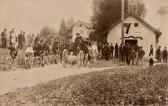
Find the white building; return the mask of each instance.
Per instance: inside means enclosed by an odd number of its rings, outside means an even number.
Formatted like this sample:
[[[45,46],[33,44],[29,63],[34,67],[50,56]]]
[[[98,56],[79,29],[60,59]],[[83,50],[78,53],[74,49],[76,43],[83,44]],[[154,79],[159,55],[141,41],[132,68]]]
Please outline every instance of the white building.
[[[160,24],[161,28],[160,29],[162,33],[162,35],[160,39],[160,44],[161,46],[165,46],[168,47],[168,4],[162,7],[161,8],[159,11],[159,12],[161,16],[161,26]]]
[[[137,44],[143,47],[143,48],[146,52],[146,56],[149,55],[150,45],[153,45],[154,49],[155,48],[157,47],[159,42],[159,38],[161,34],[158,30],[154,28],[142,19],[133,15],[129,15],[125,17],[124,24],[124,43],[129,43],[133,45],[137,43],[139,43]],[[107,36],[107,43],[116,43],[120,44],[122,40],[121,37],[121,32],[122,27],[121,20],[118,20],[117,22],[108,29],[106,30]]]
[[[72,42],[74,42],[77,36],[78,33],[82,38],[84,38],[85,39],[89,37],[89,35],[92,29],[92,26],[91,25],[81,21],[77,21],[72,27]]]

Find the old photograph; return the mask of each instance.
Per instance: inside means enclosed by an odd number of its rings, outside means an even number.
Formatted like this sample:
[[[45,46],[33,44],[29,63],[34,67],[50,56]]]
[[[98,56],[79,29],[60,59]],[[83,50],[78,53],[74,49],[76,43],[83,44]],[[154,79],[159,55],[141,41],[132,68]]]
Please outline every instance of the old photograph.
[[[168,106],[168,0],[0,0],[0,106]]]

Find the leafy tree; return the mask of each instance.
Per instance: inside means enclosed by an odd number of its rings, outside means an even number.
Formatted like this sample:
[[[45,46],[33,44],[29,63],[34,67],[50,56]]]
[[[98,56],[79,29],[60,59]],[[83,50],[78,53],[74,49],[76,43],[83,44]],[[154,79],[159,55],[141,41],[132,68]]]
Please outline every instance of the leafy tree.
[[[71,39],[72,37],[72,26],[74,23],[74,22],[73,18],[68,19],[67,21],[63,19],[60,25],[59,35],[63,37],[67,40]]]
[[[40,33],[40,37],[46,38],[48,41],[51,41],[53,37],[58,35],[57,30],[56,29],[52,27],[45,26],[41,29]]]
[[[93,10],[94,14],[91,20],[94,25],[94,31],[95,35],[97,35],[99,40],[101,40],[105,38],[106,38],[107,33],[104,33],[105,31],[106,30],[113,24],[121,18],[121,0],[93,0]],[[140,4],[139,2],[138,16],[142,16],[144,14],[145,6]],[[125,0],[125,12],[127,15],[128,11],[128,0]]]

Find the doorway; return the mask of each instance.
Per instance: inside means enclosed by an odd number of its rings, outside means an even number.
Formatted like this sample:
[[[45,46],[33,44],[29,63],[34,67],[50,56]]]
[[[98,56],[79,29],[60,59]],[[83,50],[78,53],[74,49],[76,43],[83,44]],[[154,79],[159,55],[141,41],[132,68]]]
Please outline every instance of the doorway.
[[[132,47],[133,46],[137,44],[138,42],[139,41],[135,39],[135,40],[130,39],[132,40],[128,39],[126,41],[125,39],[125,44],[129,43]]]

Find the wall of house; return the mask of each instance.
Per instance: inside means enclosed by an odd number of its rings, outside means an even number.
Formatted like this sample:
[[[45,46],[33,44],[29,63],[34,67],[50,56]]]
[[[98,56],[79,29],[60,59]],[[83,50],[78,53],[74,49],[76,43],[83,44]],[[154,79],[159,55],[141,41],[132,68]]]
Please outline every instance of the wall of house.
[[[78,24],[75,24],[72,30],[72,41],[74,42],[77,35],[77,33],[79,33],[81,37],[86,38],[90,37],[89,36],[89,31],[90,31],[85,25],[81,23],[76,23]],[[80,26],[81,25],[83,26]]]
[[[143,24],[144,23],[138,22],[140,21],[132,17],[129,17],[125,19],[124,23],[139,23],[139,27],[137,28],[134,27],[134,25],[131,25],[130,30],[128,34],[125,33],[124,36],[126,37],[131,36],[138,37],[142,37],[143,39],[144,40],[138,39],[138,45],[142,46],[146,53],[145,57],[146,56],[150,55],[149,54],[150,49],[150,45],[153,45],[154,49],[156,48],[156,42],[155,44],[156,38],[156,36],[154,32]],[[121,42],[121,23],[119,23],[119,24],[114,27],[114,28],[110,30],[107,36],[107,42],[110,43],[114,43],[112,44],[116,43],[120,44]],[[124,31],[126,31],[126,28],[124,28]]]
[[[162,34],[160,38],[160,43],[158,43],[162,46],[168,47],[168,12],[167,12],[163,14],[161,14],[161,30]]]

